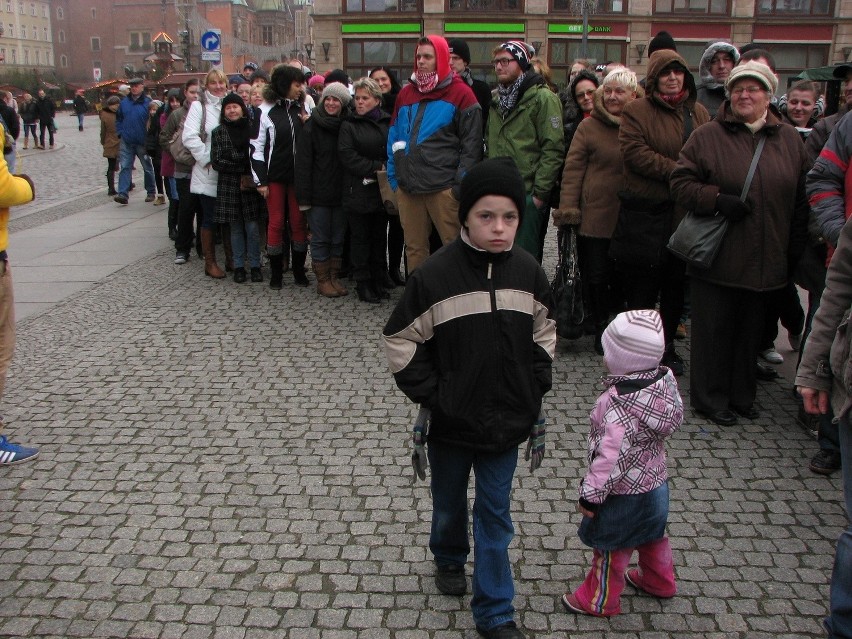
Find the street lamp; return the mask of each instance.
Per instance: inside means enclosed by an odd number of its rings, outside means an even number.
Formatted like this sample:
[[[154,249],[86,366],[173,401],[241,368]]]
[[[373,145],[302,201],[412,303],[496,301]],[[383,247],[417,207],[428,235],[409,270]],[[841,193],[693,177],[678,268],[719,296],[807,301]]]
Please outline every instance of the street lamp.
[[[329,42],[321,42],[324,54],[325,60],[327,63],[329,60],[329,50],[330,52],[331,43]]]
[[[313,44],[309,42],[304,45],[307,56],[307,59],[309,66],[311,61],[312,56]]]

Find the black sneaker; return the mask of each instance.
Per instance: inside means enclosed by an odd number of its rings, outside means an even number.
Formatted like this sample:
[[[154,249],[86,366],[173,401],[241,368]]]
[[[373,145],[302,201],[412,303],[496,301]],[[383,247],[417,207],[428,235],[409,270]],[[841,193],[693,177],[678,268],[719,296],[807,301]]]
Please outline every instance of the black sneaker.
[[[129,198],[125,195],[119,194],[113,198],[115,202],[116,202],[122,205],[127,205],[129,200],[127,199]]]
[[[233,276],[233,281],[236,283],[245,283],[247,279],[247,273],[243,267],[239,267],[234,269]]]
[[[809,468],[812,472],[823,475],[829,475],[841,468],[841,457],[839,451],[833,451],[820,449],[812,459],[809,464]]]
[[[256,267],[250,269],[250,278],[251,282],[264,282],[263,277],[261,269],[262,268]]]
[[[174,264],[179,265],[185,264],[188,261],[189,257],[188,253],[181,251],[177,251],[174,261]]]
[[[437,565],[437,570],[435,576],[435,584],[439,591],[445,595],[460,596],[465,594],[467,585],[463,566],[448,564],[446,565]]]
[[[524,636],[517,627],[514,621],[511,621],[487,630],[477,627],[477,633],[486,639],[524,639]]]

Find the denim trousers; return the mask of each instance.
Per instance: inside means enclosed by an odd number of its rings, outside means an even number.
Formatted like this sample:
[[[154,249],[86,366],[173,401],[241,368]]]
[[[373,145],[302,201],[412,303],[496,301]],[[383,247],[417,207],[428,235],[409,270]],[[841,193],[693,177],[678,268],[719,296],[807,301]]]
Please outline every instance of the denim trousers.
[[[4,154],[4,158],[7,162],[8,170],[10,174],[14,174],[16,169],[16,145],[13,145],[12,151],[8,154]]]
[[[78,121],[78,125],[81,129],[83,127],[84,121],[85,113],[78,113],[77,116]]]
[[[343,253],[343,246],[347,223],[346,215],[341,207],[313,206],[307,213],[308,222],[311,230],[310,247],[312,260],[316,262],[324,262],[333,257],[341,257]]]
[[[202,214],[201,221],[201,228],[205,230],[215,229],[215,216],[216,198],[214,197],[201,194],[198,194],[199,201]]]
[[[260,255],[259,230],[257,221],[254,220],[250,221],[244,220],[242,221],[231,221],[230,228],[233,260],[235,268],[244,268],[247,258],[250,268],[260,268]]]
[[[154,172],[152,162],[145,149],[145,145],[141,144],[133,145],[121,140],[119,156],[120,169],[118,191],[120,195],[127,196],[132,180],[132,171],[135,158],[139,158],[142,167],[144,172],[144,183],[145,189],[148,195],[154,195],[155,191]]]
[[[506,623],[513,619],[514,584],[508,549],[514,534],[510,511],[512,481],[518,458],[518,449],[514,448],[499,454],[486,454],[455,446],[429,441],[427,452],[431,469],[431,489],[433,501],[433,515],[430,539],[430,548],[438,565],[464,566],[469,552],[467,491],[471,469],[475,476],[475,497],[473,509],[474,570],[472,579],[473,593],[471,607],[476,627],[487,630]]]
[[[843,490],[847,515],[847,526],[838,539],[831,583],[830,600],[830,614],[824,623],[831,639],[852,639],[852,429],[847,415],[839,419],[839,441],[842,463]]]

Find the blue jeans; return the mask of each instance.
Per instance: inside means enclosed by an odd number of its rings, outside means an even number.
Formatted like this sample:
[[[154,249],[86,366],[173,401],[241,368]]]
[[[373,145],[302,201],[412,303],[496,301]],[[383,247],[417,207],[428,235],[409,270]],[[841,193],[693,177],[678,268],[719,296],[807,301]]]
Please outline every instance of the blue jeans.
[[[250,268],[260,268],[260,255],[259,230],[257,221],[232,221],[230,225],[233,260],[235,268],[244,268],[247,253]]]
[[[133,145],[121,140],[120,146],[119,159],[121,170],[119,176],[119,181],[118,194],[127,197],[132,179],[132,171],[135,160],[138,157],[144,172],[144,183],[145,189],[148,195],[154,195],[155,189],[154,172],[152,163],[150,158],[147,154],[144,144]]]
[[[82,129],[84,121],[85,113],[78,113],[77,115],[79,128]]]
[[[514,534],[510,511],[512,481],[518,458],[518,448],[513,448],[500,454],[485,454],[446,444],[429,442],[427,452],[431,470],[431,489],[433,500],[433,516],[430,539],[430,548],[438,565],[451,565],[464,566],[469,552],[467,491],[471,469],[475,475],[475,499],[473,507],[474,571],[472,579],[473,593],[471,608],[476,626],[485,631],[513,620],[514,584],[508,549]]]
[[[842,463],[843,488],[847,515],[847,526],[838,539],[831,583],[830,602],[830,614],[825,623],[830,639],[852,639],[852,429],[847,415],[839,420],[839,441]]]
[[[8,166],[8,170],[10,174],[14,174],[16,169],[16,145],[13,145],[12,151],[8,154],[4,154],[4,158],[6,161]]]
[[[198,196],[202,212],[201,225],[201,229],[213,229],[215,225],[215,214],[216,198],[207,195],[199,194]]]
[[[165,179],[167,191],[167,194],[171,200],[179,201],[179,197],[176,183],[176,179],[173,177],[166,177]]]
[[[316,262],[324,262],[333,257],[341,257],[343,253],[343,245],[347,222],[347,218],[343,211],[342,207],[334,207],[314,206],[308,211],[307,216],[311,231],[311,242],[310,246],[312,260]]]

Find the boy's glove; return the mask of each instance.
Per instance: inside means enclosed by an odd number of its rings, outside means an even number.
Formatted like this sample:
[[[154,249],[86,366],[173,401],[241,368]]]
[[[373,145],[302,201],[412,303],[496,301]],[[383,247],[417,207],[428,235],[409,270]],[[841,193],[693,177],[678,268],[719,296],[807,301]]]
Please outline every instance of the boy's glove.
[[[530,461],[530,471],[533,472],[540,467],[544,457],[545,449],[545,437],[546,429],[544,408],[540,410],[539,416],[532,428],[525,454],[524,459]]]
[[[413,452],[411,458],[414,471],[413,484],[418,478],[425,481],[428,465],[428,461],[424,444],[428,433],[428,424],[431,417],[431,410],[421,405],[413,429]]]

